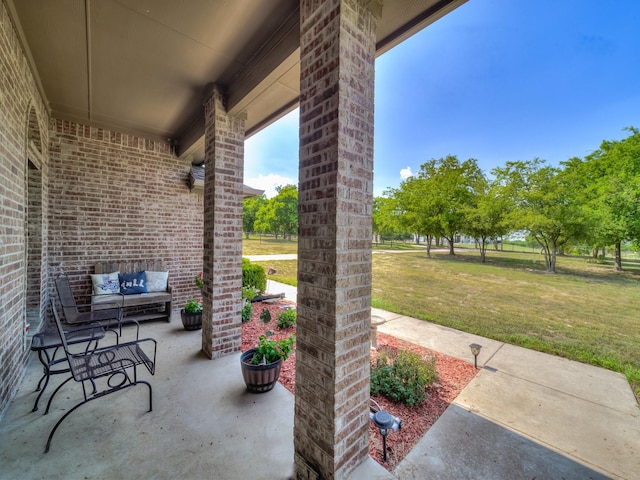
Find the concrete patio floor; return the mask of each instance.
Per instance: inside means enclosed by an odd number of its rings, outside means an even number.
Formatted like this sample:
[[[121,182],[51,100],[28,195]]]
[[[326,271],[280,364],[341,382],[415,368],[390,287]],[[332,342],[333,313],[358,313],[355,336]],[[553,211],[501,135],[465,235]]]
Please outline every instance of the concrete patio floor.
[[[155,322],[141,325],[141,337],[154,337],[158,342],[157,370],[153,377],[144,370],[142,375],[153,387],[153,411],[148,413],[148,390],[142,385],[95,400],[73,412],[61,425],[55,435],[49,453],[43,453],[49,431],[67,408],[73,406],[82,395],[80,384],[71,381],[60,391],[48,415],[43,415],[49,395],[54,389],[50,384],[37,412],[31,412],[36,395],[34,391],[41,372],[41,364],[33,357],[20,390],[0,423],[0,477],[14,479],[124,479],[129,478],[152,479],[289,479],[293,469],[293,396],[279,384],[268,394],[257,395],[246,392],[239,366],[239,354],[212,361],[200,353],[201,331],[184,331],[179,318],[171,323]],[[133,332],[129,328],[124,335],[129,338]],[[53,377],[54,388],[61,379]]]

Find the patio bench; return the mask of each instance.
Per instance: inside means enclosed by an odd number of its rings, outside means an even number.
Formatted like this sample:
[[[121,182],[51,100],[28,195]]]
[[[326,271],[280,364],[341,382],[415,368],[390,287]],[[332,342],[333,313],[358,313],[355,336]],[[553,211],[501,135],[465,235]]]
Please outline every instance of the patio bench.
[[[100,262],[95,264],[95,275],[91,276],[94,289],[91,302],[93,310],[99,310],[103,308],[108,308],[108,304],[116,304],[124,309],[129,308],[129,311],[124,310],[124,320],[141,321],[163,319],[171,322],[171,310],[172,296],[168,273],[159,261],[143,261],[115,262]],[[96,292],[95,276],[107,276],[119,286],[118,274],[133,274],[145,271],[146,283],[145,288],[146,292],[126,294],[122,293]]]

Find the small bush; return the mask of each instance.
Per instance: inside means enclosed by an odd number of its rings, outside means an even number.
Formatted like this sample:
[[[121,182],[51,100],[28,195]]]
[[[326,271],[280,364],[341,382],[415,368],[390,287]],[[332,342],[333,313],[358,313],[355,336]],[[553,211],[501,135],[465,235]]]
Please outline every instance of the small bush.
[[[395,402],[403,403],[409,406],[417,406],[428,397],[425,388],[430,384],[437,380],[437,374],[435,366],[435,358],[424,359],[417,354],[409,351],[401,350],[394,351],[387,349],[380,349],[376,362],[371,371],[371,395],[380,394]]]
[[[251,301],[258,295],[258,292],[256,288],[249,286],[247,287],[242,287],[242,299],[246,300]]]
[[[287,309],[279,313],[277,317],[277,324],[278,328],[287,328],[291,327],[296,323],[297,319],[297,311],[292,308],[287,308]]]
[[[249,300],[245,300],[244,303],[241,314],[242,320],[243,323],[248,322],[251,318],[253,311],[253,305]]]
[[[243,287],[253,287],[263,293],[266,289],[266,275],[264,267],[260,265],[251,263],[247,258],[242,258],[242,283]]]
[[[261,321],[266,324],[270,322],[272,317],[270,311],[266,308],[265,308],[261,311],[260,316]]]

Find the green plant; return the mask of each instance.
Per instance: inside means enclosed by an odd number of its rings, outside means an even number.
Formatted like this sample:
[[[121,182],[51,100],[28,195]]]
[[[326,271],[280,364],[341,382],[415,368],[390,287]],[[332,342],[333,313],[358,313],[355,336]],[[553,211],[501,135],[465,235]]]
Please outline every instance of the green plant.
[[[244,323],[249,321],[251,318],[253,311],[253,305],[250,301],[245,299],[241,313],[242,322]]]
[[[264,292],[266,288],[266,275],[264,267],[258,264],[253,264],[246,258],[242,258],[242,283],[243,287],[253,287],[257,289],[261,292]]]
[[[249,286],[243,286],[242,289],[242,298],[245,300],[251,301],[257,296],[259,292],[255,287]]]
[[[395,402],[401,402],[409,406],[417,406],[428,397],[425,387],[437,380],[437,373],[435,367],[435,358],[424,359],[416,353],[404,350],[394,351],[388,348],[380,349],[375,365],[371,371],[371,395],[381,394]]]
[[[277,324],[278,328],[287,328],[292,326],[296,323],[297,319],[297,311],[293,308],[288,308],[281,312],[277,316]]]
[[[270,311],[266,308],[265,308],[261,311],[260,316],[261,321],[266,324],[270,322],[271,320],[271,315]]]
[[[187,313],[201,313],[202,311],[202,303],[194,298],[190,298],[184,306],[184,311]]]
[[[258,344],[255,348],[255,352],[252,361],[252,363],[256,365],[261,364],[269,364],[281,360],[286,360],[293,351],[295,342],[295,334],[292,334],[287,337],[277,340],[272,337],[273,333],[274,332],[268,331],[265,334],[260,336]]]

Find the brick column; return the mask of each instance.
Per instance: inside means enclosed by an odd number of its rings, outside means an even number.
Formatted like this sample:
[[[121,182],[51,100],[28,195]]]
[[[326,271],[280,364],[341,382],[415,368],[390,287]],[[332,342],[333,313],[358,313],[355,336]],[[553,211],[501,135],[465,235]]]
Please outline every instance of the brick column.
[[[242,301],[241,297],[242,279],[241,269],[242,249],[242,193],[244,148],[244,118],[234,117],[227,114],[222,93],[216,87],[205,101],[205,164],[203,266],[203,306],[202,351],[211,358],[217,358],[226,354],[239,351],[241,347],[241,315]]]
[[[300,122],[299,209],[297,363],[294,440],[296,478],[301,479],[343,479],[368,456],[369,390],[370,379],[369,342],[371,291],[371,224],[373,177],[374,69],[376,15],[366,7],[368,0],[334,0],[326,1],[302,0],[301,5],[301,77]]]

